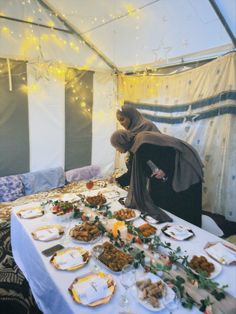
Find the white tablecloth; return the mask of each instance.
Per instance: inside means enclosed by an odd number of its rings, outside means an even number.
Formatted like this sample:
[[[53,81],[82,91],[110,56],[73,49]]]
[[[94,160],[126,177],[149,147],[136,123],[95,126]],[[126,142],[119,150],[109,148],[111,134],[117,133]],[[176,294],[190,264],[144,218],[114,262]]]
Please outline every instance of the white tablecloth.
[[[109,303],[95,308],[91,308],[80,305],[74,302],[68,291],[68,288],[76,277],[87,273],[93,268],[94,264],[92,258],[86,267],[71,272],[56,270],[49,262],[50,258],[42,255],[41,251],[54,245],[60,243],[60,240],[45,242],[36,241],[31,237],[31,232],[40,226],[47,224],[55,223],[52,213],[36,219],[20,219],[15,213],[20,207],[13,209],[11,221],[11,236],[13,255],[16,262],[24,274],[28,281],[38,305],[44,314],[70,314],[74,313],[85,314],[95,313],[106,314],[117,314],[123,312],[119,304],[120,297],[123,289],[119,281],[119,275],[112,274],[117,284],[117,288],[113,297]],[[188,226],[194,231],[195,235],[191,240],[179,242],[170,239],[161,233],[161,239],[170,242],[173,247],[181,246],[182,249],[186,250],[188,254],[194,254],[196,251],[204,253],[203,248],[208,241],[217,241],[222,240],[215,236],[172,215],[174,221]],[[236,266],[223,266],[223,270],[215,280],[221,284],[229,284],[227,291],[236,298]],[[135,314],[139,314],[154,313],[141,306],[132,295],[132,290],[129,294],[130,306],[130,310]],[[181,307],[173,312],[183,314],[188,313],[200,313],[199,309],[188,310]],[[168,310],[161,310],[159,314],[166,314]],[[72,241],[70,246],[76,246]],[[159,229],[163,225],[157,225]],[[109,272],[105,268],[104,272]],[[87,244],[85,247],[90,248]]]

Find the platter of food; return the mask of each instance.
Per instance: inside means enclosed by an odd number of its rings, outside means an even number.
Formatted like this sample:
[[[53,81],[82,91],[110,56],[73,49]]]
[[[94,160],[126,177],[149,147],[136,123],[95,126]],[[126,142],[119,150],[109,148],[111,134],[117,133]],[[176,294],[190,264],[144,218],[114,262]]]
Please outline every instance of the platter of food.
[[[101,206],[106,204],[107,200],[103,194],[101,193],[96,194],[98,195],[91,196],[87,196],[85,199],[85,204],[89,204],[87,205],[95,207]]]
[[[195,274],[199,274],[201,272],[205,274],[209,279],[212,279],[218,276],[222,270],[222,266],[218,263],[204,255],[199,254],[197,255],[189,256],[188,258],[189,266],[191,269]]]
[[[84,306],[95,307],[109,302],[114,294],[116,286],[116,284],[111,275],[101,272],[91,273],[76,278],[73,282],[69,288],[70,293],[75,302],[84,305]]]
[[[56,201],[51,205],[50,210],[53,215],[57,220],[62,221],[72,218],[74,213],[74,204],[68,201]]]
[[[88,251],[80,247],[71,247],[63,250],[61,250],[57,252],[51,257],[50,262],[56,269],[62,270],[66,270],[71,271],[81,268],[87,264],[90,258],[90,255]]]
[[[140,225],[138,228],[140,232],[143,236],[147,238],[153,236],[157,234],[158,236],[157,228],[147,223],[143,223],[145,224]]]
[[[101,232],[98,227],[97,223],[85,221],[84,223],[76,225],[71,229],[69,233],[71,237],[72,240],[77,243],[90,244],[91,244],[95,243],[101,239]]]
[[[150,311],[157,312],[162,311],[167,303],[174,301],[175,295],[174,291],[166,285],[162,279],[155,275],[151,273],[144,273],[141,278],[142,279],[136,281],[136,289],[132,290],[134,296],[140,304]]]
[[[205,250],[209,256],[218,262],[224,265],[231,265],[236,264],[236,247],[230,243],[228,244],[221,242],[217,242],[215,243],[208,243],[205,248]]]
[[[105,242],[99,247],[103,247],[102,253],[98,256],[96,256],[97,261],[106,268],[115,273],[119,273],[125,265],[132,263],[133,259],[134,258],[130,255],[118,249],[112,244],[109,242]],[[92,249],[96,251],[96,246]],[[92,253],[94,256],[93,252],[92,250]]]
[[[132,221],[136,219],[140,216],[140,211],[134,209],[128,208],[122,208],[122,209],[114,211],[113,214],[113,216],[117,219],[127,221]]]
[[[163,233],[167,236],[179,241],[187,240],[193,237],[194,236],[194,232],[189,228],[180,224],[167,224],[161,229]]]
[[[30,207],[24,208],[16,212],[17,216],[23,219],[32,219],[40,217],[44,215],[44,210],[39,206],[35,207]]]
[[[32,232],[31,233],[34,239],[37,240],[46,242],[55,240],[61,237],[64,233],[64,227],[61,225],[57,224],[54,224],[50,225],[42,226],[36,229]]]

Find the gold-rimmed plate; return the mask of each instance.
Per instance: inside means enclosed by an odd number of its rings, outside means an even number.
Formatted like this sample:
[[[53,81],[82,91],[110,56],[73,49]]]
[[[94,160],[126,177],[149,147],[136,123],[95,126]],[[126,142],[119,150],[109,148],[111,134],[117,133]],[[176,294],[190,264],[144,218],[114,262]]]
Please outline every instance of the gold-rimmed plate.
[[[60,270],[64,270],[73,271],[80,268],[84,267],[88,262],[90,258],[90,253],[86,250],[80,247],[71,247],[63,250],[61,250],[57,252],[51,257],[50,261],[53,266],[57,269]]]
[[[95,273],[90,273],[80,277],[77,277],[73,282],[69,288],[69,291],[71,295],[75,302],[86,306],[93,307],[99,306],[99,305],[108,303],[111,299],[115,291],[116,285],[116,284],[111,275],[103,272],[99,272]],[[79,291],[78,287],[86,282],[89,284],[89,282],[91,282],[91,286],[95,280],[100,279],[105,280],[107,287],[107,291],[105,291],[105,293],[104,297],[100,298],[89,303],[83,301],[83,299],[80,295],[78,291]],[[96,298],[96,295],[93,297]],[[98,293],[99,295],[99,290]]]
[[[51,225],[47,225],[39,227],[32,232],[31,231],[32,237],[36,240],[47,242],[52,241],[60,238],[64,233],[64,227],[61,225],[57,224],[53,224]]]
[[[44,215],[44,211],[40,206],[38,207],[32,207],[24,208],[16,212],[17,216],[23,219],[32,219],[40,217]]]

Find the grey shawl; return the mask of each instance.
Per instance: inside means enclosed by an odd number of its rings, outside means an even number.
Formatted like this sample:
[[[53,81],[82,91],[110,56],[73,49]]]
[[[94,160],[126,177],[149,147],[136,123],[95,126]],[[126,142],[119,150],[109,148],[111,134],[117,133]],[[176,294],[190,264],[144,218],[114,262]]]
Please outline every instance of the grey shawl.
[[[175,163],[175,167],[172,185],[173,189],[177,192],[183,191],[189,188],[193,184],[200,182],[203,178],[202,164],[197,152],[194,148],[185,142],[175,138],[162,134],[147,131],[141,132],[135,137],[129,132],[124,130],[122,131],[116,131],[111,138],[111,142],[114,147],[121,147],[133,153],[134,155],[132,166],[130,186],[125,203],[126,207],[136,208],[150,215],[155,218],[160,222],[173,221],[166,213],[153,203],[147,188],[147,183],[148,179],[145,174],[141,162],[137,153],[139,147],[145,143],[160,146],[172,147],[176,150]]]
[[[117,110],[117,113],[122,116],[127,117],[130,119],[130,124],[128,130],[129,131],[136,135],[140,132],[143,131],[148,131],[159,132],[160,134],[160,131],[154,123],[144,117],[133,105],[129,104],[126,104],[122,106],[120,110]]]

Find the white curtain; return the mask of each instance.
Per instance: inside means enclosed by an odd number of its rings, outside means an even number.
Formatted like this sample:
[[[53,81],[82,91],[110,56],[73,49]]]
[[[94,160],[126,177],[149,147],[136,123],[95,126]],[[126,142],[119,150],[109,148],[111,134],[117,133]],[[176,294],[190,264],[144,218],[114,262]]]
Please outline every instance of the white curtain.
[[[236,53],[231,53],[197,68],[182,73],[165,76],[120,76],[119,89],[120,103],[126,102],[132,103],[148,118],[156,123],[162,132],[179,138],[185,140],[196,148],[200,155],[204,164],[205,181],[203,187],[203,209],[214,213],[223,214],[228,220],[236,221],[236,142],[235,138],[236,130]]]

